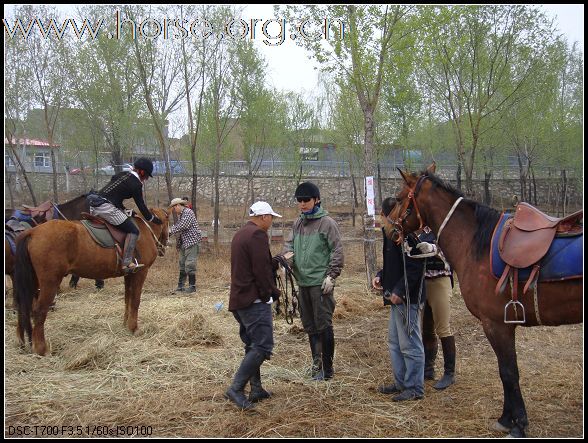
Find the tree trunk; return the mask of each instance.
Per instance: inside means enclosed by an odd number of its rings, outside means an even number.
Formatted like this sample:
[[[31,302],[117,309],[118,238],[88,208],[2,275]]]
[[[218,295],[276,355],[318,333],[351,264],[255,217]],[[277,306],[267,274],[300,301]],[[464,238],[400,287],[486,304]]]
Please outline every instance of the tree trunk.
[[[354,174],[351,171],[352,191],[352,200],[351,204],[352,210],[352,225],[355,229],[356,223],[356,209],[358,205],[357,196],[357,188]]]
[[[562,170],[562,216],[563,218],[566,214],[567,198],[567,182],[566,169]]]
[[[378,158],[377,167],[377,194],[375,197],[375,202],[379,202],[383,201],[382,193],[381,176],[381,165],[379,160]]]
[[[484,186],[484,195],[485,195],[484,199],[484,203],[489,206],[491,205],[491,201],[490,182],[492,176],[492,172],[485,171]]]
[[[219,217],[220,213],[219,200],[219,186],[220,164],[220,153],[221,147],[219,142],[216,148],[215,158],[214,173],[214,214],[213,218],[214,230],[214,246],[216,250],[218,248],[219,236]]]
[[[27,185],[32,200],[33,206],[37,206],[37,200],[32,186],[25,168],[20,158],[17,153],[15,146],[11,143],[11,137],[8,137],[8,142],[10,150],[11,149],[13,157],[16,161],[15,165],[17,176],[19,170],[22,177]]]
[[[376,267],[375,239],[374,222],[374,215],[367,215],[367,206],[364,210],[364,223],[363,227],[364,233],[364,255],[366,266],[367,285],[371,288],[371,283],[377,272]],[[374,128],[373,114],[374,110],[367,106],[364,110],[365,137],[364,146],[364,177],[373,177],[373,150]],[[364,196],[366,196],[367,188],[364,181]],[[365,200],[367,204],[367,198]]]
[[[14,209],[15,205],[14,202],[14,198],[12,188],[12,179],[13,175],[11,173],[7,173],[6,175],[8,192],[9,192],[10,206],[10,208]]]
[[[57,185],[57,164],[54,151],[54,148],[51,148],[50,153],[51,153],[52,175],[53,197],[54,203],[57,204],[59,203]],[[51,141],[50,140],[50,145],[52,145]]]

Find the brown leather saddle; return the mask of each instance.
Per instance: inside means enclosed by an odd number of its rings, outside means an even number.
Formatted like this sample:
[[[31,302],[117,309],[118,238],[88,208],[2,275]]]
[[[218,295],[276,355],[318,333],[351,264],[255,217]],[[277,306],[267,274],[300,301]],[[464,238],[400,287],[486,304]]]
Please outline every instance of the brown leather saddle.
[[[22,205],[24,213],[31,216],[35,220],[38,222],[48,221],[54,218],[54,205],[52,201],[47,201],[36,207],[26,205]]]
[[[517,205],[514,217],[507,220],[499,240],[498,250],[501,258],[507,265],[497,285],[495,293],[499,294],[504,291],[509,275],[513,278],[514,289],[512,293],[516,295],[518,275],[518,270],[533,266],[530,276],[524,287],[523,294],[537,282],[539,270],[539,262],[546,254],[556,236],[578,235],[583,233],[583,209],[563,218],[555,218],[544,213],[527,203],[522,202]]]

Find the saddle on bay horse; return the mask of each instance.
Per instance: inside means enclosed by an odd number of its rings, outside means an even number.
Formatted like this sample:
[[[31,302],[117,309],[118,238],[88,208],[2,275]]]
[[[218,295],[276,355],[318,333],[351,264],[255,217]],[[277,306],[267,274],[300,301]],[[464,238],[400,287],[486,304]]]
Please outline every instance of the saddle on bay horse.
[[[123,252],[127,233],[117,228],[103,219],[85,212],[81,212],[82,224],[87,230],[94,241],[102,247],[107,248],[116,248],[117,256],[117,263],[122,261]],[[138,250],[135,249],[136,258],[139,258]]]
[[[496,287],[495,294],[503,293],[510,278],[513,286],[512,293],[513,300],[509,303],[521,304],[517,300],[519,270],[532,267],[531,271],[523,290],[524,295],[530,287],[535,289],[539,278],[540,262],[547,253],[556,237],[577,236],[583,234],[583,209],[568,216],[561,218],[552,217],[544,213],[527,203],[522,202],[517,205],[514,217],[508,218],[499,234],[498,245],[498,250],[500,257],[506,265]]]

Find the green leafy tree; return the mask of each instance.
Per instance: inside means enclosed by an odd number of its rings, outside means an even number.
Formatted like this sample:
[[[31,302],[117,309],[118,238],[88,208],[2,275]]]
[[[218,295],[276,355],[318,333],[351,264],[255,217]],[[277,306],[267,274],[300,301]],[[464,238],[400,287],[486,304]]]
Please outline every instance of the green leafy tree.
[[[403,28],[402,24],[415,11],[415,7],[398,5],[371,5],[367,6],[345,5],[305,5],[283,7],[280,12],[293,22],[300,17],[308,17],[315,23],[320,23],[326,17],[336,18],[327,29],[338,33],[338,38],[330,39],[308,39],[303,29],[299,29],[298,42],[304,46],[321,65],[321,69],[334,72],[349,79],[356,93],[363,114],[364,124],[364,153],[363,157],[364,177],[374,176],[374,137],[375,123],[374,119],[382,90],[383,80],[387,57],[396,49],[398,43],[410,32],[410,28]],[[364,226],[364,246],[366,265],[367,281],[369,286],[376,271],[374,221],[374,216],[366,212]],[[341,31],[344,26],[351,30],[344,35]]]

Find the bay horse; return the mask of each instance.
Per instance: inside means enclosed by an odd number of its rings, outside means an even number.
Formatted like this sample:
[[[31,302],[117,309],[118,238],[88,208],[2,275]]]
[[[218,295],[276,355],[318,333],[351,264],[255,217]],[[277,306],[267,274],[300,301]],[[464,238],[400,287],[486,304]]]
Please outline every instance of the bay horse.
[[[149,208],[163,223],[159,225],[145,221],[142,217],[136,216],[135,220],[140,232],[136,247],[137,254],[144,266],[135,273],[125,275],[122,271],[115,249],[101,247],[92,238],[80,221],[51,220],[25,232],[19,239],[15,256],[14,299],[18,314],[17,335],[20,344],[24,347],[24,334],[26,330],[33,352],[44,356],[47,350],[44,332],[44,325],[49,307],[64,276],[73,273],[85,278],[102,279],[124,276],[125,288],[125,312],[123,322],[133,334],[136,330],[141,291],[149,269],[158,255],[163,256],[168,238],[168,214],[164,209],[158,208]]]
[[[468,310],[480,320],[484,331],[497,357],[500,377],[503,385],[504,398],[502,415],[493,426],[493,430],[510,433],[511,437],[524,437],[528,423],[527,413],[519,384],[519,376],[515,343],[515,329],[518,323],[524,326],[577,324],[583,322],[583,299],[582,295],[583,277],[538,283],[537,290],[539,297],[535,300],[529,294],[522,296],[522,285],[512,293],[495,294],[497,279],[492,274],[490,253],[493,234],[502,216],[498,211],[469,199],[462,199],[463,195],[434,174],[436,164],[432,165],[419,175],[400,171],[405,183],[396,197],[397,203],[390,216],[400,237],[407,233],[419,230],[422,226],[428,226],[437,234],[439,246],[450,264],[457,274],[462,296]],[[521,302],[527,315],[524,323],[506,322],[506,306],[512,298]]]

